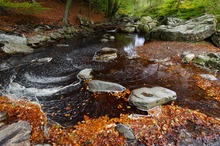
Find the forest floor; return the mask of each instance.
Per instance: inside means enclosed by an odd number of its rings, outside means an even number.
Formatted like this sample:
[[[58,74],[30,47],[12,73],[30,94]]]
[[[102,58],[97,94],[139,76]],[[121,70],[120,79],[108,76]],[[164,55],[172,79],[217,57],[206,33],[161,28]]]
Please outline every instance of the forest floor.
[[[120,118],[110,119],[106,117],[101,117],[97,119],[90,119],[85,116],[85,121],[74,127],[75,130],[62,128],[56,125],[51,128],[47,137],[46,138],[42,129],[43,125],[47,123],[39,108],[25,101],[11,101],[3,97],[0,97],[0,111],[6,110],[11,118],[17,118],[20,120],[29,120],[33,127],[32,138],[32,142],[48,142],[57,145],[86,145],[86,143],[97,145],[122,145],[125,143],[125,139],[114,130],[114,123],[118,122],[129,125],[135,134],[140,143],[147,145],[152,145],[155,143],[159,145],[180,145],[182,141],[190,140],[188,144],[194,144],[201,139],[208,142],[215,143],[215,137],[219,138],[220,132],[220,119],[215,117],[210,117],[196,110],[192,110],[174,105],[162,106],[162,114],[158,117],[143,117],[139,118],[126,115],[122,115]],[[49,9],[40,13],[25,15],[16,10],[8,10],[4,16],[0,16],[0,30],[14,31],[16,29],[23,30],[30,25],[49,25],[57,27],[61,27],[62,25],[61,21],[64,13],[65,5],[55,0],[37,0],[45,7]],[[143,58],[163,59],[170,57],[180,56],[184,51],[190,51],[196,54],[205,54],[208,52],[220,52],[220,49],[207,42],[193,43],[173,42],[152,41],[144,43],[146,45],[137,48],[138,51]],[[106,19],[103,14],[88,11],[88,5],[84,4],[80,13],[80,0],[75,0],[70,13],[69,21],[71,25],[78,26],[77,14],[79,14],[94,21],[102,21]],[[196,82],[198,82],[198,86],[203,89],[207,89],[207,96],[212,91],[213,96],[220,101],[219,86],[214,84],[210,81],[195,77]],[[33,35],[33,32],[21,31],[22,34],[27,35]],[[0,51],[0,57],[5,54]],[[37,119],[37,120],[33,118],[33,114]]]

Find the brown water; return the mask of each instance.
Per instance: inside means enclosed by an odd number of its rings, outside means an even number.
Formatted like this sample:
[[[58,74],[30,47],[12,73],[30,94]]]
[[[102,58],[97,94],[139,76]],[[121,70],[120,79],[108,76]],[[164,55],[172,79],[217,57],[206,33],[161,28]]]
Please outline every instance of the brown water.
[[[204,91],[197,86],[194,75],[205,72],[200,69],[187,65],[182,64],[172,59],[166,62],[159,63],[149,62],[146,58],[132,59],[127,59],[136,54],[134,47],[143,43],[143,38],[135,34],[129,34],[109,33],[115,36],[115,41],[110,41],[106,43],[100,43],[103,34],[97,34],[87,38],[81,38],[69,40],[63,40],[57,43],[63,45],[52,44],[40,49],[38,52],[27,55],[21,55],[13,56],[0,61],[0,81],[2,93],[12,98],[18,99],[23,98],[39,103],[46,114],[50,122],[57,122],[64,126],[71,126],[82,120],[84,115],[87,115],[94,118],[105,115],[112,117],[116,117],[123,113],[127,113],[148,114],[138,110],[134,107],[130,106],[126,100],[130,94],[125,94],[124,98],[119,98],[108,93],[93,94],[88,92],[86,84],[78,80],[76,76],[78,72],[86,68],[92,68],[94,79],[119,83],[130,90],[145,86],[161,86],[166,87],[175,91],[178,97],[175,103],[183,107],[199,110],[207,115],[215,117],[220,117],[220,102],[216,100],[206,98]],[[112,47],[118,49],[118,58],[110,62],[96,62],[92,61],[93,55],[103,47]],[[219,81],[213,82],[213,86],[219,86]]]

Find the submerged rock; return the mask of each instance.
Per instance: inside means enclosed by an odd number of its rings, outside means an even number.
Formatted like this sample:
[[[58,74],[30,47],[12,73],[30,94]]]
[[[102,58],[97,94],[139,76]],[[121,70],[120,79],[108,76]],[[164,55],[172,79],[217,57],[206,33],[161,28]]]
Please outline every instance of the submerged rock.
[[[107,62],[111,60],[113,60],[117,58],[117,52],[118,50],[114,48],[105,47],[95,53],[94,58],[93,56],[93,61],[103,62]]]
[[[205,39],[213,35],[216,31],[217,21],[214,15],[209,15],[207,14],[200,17],[193,19],[191,19],[182,23],[178,23],[178,24],[174,26],[166,25],[162,25],[154,29],[151,33],[152,38],[155,39],[170,41],[200,41]]]
[[[5,128],[0,131],[0,145],[11,146],[27,146],[31,145],[30,142],[31,132],[31,128],[30,123],[29,123],[26,121],[22,121],[12,124]]]
[[[128,144],[131,143],[136,143],[137,141],[137,140],[134,134],[132,129],[131,129],[127,126],[123,124],[119,124],[121,123],[117,124],[116,124],[115,128],[119,133],[123,135],[126,140],[126,141]]]
[[[88,83],[90,93],[91,92],[122,92],[126,90],[127,89],[123,86],[119,84],[111,82],[107,82],[98,80],[93,80]]]
[[[139,109],[143,111],[147,111],[147,110],[152,108],[156,106],[164,104],[176,99],[177,97],[176,92],[173,91],[166,88],[160,87],[154,87],[150,88],[144,87],[142,88],[136,89],[132,91],[130,96],[129,97],[129,103],[130,103],[135,106]]]

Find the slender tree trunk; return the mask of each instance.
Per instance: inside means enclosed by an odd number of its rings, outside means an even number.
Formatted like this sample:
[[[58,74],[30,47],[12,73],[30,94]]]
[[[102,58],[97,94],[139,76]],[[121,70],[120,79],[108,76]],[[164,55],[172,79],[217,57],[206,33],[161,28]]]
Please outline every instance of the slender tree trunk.
[[[150,0],[150,10],[152,7],[152,0]]]
[[[67,0],[66,5],[65,12],[64,13],[63,22],[62,20],[63,24],[64,25],[68,25],[68,20],[69,12],[71,8],[73,0]]]

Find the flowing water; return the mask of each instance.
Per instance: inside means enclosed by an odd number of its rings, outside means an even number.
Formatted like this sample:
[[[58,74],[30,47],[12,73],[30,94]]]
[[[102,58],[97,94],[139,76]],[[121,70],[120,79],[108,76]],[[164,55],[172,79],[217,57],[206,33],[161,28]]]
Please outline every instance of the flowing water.
[[[156,85],[168,87],[177,92],[178,97],[177,104],[194,109],[198,109],[212,116],[220,116],[219,102],[200,98],[205,96],[202,90],[194,86],[194,82],[190,75],[194,74],[186,68],[180,68],[182,75],[175,77],[175,73],[167,71],[164,65],[157,63],[150,63],[146,60],[137,58],[138,54],[135,50],[135,46],[140,46],[144,44],[144,38],[136,34],[131,34],[109,33],[109,34],[114,36],[116,40],[103,43],[99,40],[103,39],[103,34],[96,34],[86,38],[80,38],[69,40],[62,40],[57,43],[51,44],[42,48],[38,52],[27,55],[19,55],[6,58],[0,62],[0,86],[1,94],[16,99],[25,99],[39,103],[42,109],[46,114],[50,122],[56,122],[64,126],[71,126],[82,120],[84,115],[96,118],[97,117],[107,115],[110,117],[114,117],[118,116],[122,113],[133,113],[146,114],[129,105],[124,99],[118,99],[108,93],[104,93],[95,95],[88,92],[85,83],[77,78],[77,74],[82,70],[86,68],[92,68],[94,79],[115,82],[120,84],[131,90],[135,88],[146,86]],[[109,62],[97,62],[93,61],[94,53],[104,47],[118,48],[118,58]],[[202,106],[206,103],[206,107]]]

